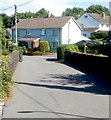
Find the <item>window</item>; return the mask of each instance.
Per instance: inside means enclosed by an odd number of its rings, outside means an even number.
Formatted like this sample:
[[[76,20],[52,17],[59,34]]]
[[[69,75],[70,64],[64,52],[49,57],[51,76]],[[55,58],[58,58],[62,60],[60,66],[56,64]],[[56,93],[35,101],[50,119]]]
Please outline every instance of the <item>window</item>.
[[[30,35],[30,30],[28,29],[26,29],[26,35]]]
[[[81,24],[81,27],[84,28],[84,24]]]
[[[107,27],[110,27],[108,26],[110,25],[106,24]]]
[[[42,35],[46,35],[46,29],[42,29],[41,34]]]
[[[86,16],[85,14],[84,18],[88,18],[87,14]]]
[[[20,35],[20,30],[18,28],[17,33],[18,38]]]
[[[53,48],[57,48],[58,46],[58,42],[53,42]]]
[[[86,37],[87,35],[88,34],[84,34],[82,35]]]
[[[58,35],[58,29],[53,29],[53,35]]]
[[[104,25],[105,24],[101,24],[102,28]]]

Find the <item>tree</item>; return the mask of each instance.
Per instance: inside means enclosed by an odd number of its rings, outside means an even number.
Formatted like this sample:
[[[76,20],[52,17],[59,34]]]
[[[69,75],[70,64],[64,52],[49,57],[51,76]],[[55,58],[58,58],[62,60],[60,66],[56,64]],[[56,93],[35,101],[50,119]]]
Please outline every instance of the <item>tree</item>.
[[[43,8],[41,9],[37,12],[35,13],[34,17],[47,17],[48,16],[48,12]]]
[[[75,7],[71,9],[69,8],[66,9],[65,12],[62,13],[62,16],[72,16],[76,19],[80,18],[78,17],[80,16],[85,12],[83,8]]]
[[[91,13],[101,14],[103,11],[108,17],[110,14],[110,13],[108,9],[109,8],[104,7],[100,5],[93,5],[89,6],[86,10],[86,12]]]
[[[6,15],[7,14],[0,14],[0,17],[2,17],[3,24],[5,27],[6,28],[11,28],[12,21],[11,17]]]

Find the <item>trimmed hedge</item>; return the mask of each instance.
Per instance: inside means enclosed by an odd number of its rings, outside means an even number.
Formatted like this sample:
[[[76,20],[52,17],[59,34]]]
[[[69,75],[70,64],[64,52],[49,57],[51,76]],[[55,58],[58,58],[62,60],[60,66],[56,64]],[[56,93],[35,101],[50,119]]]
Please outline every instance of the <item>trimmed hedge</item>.
[[[39,50],[42,52],[46,52],[50,51],[50,49],[48,41],[40,41]]]
[[[90,45],[88,44],[86,49],[86,53],[91,54],[99,55],[100,54],[106,55],[110,57],[111,57],[111,45],[99,45],[101,44],[95,45]],[[74,44],[70,45],[66,44],[68,45],[59,45],[57,49],[57,56],[58,60],[64,60],[64,55],[66,51],[83,52],[82,53],[84,52],[84,45],[80,45]]]
[[[68,44],[70,45],[59,45],[57,49],[57,56],[58,60],[64,60],[65,51],[74,51],[79,52],[78,46],[73,44]]]

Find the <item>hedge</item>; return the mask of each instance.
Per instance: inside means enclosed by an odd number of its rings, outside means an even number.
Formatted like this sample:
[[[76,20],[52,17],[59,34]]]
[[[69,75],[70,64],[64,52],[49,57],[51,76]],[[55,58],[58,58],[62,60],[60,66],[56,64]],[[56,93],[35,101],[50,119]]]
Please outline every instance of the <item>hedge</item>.
[[[66,44],[68,45],[59,45],[57,49],[57,56],[58,60],[64,60],[64,55],[66,51],[83,52],[82,53],[84,52],[84,45],[70,44],[72,45]],[[99,55],[100,54],[106,55],[110,57],[111,57],[111,45],[103,45],[97,44],[99,45],[87,45],[86,52],[86,53],[91,54]]]
[[[70,45],[59,45],[57,49],[57,56],[58,60],[64,60],[65,51],[74,51],[79,52],[78,46],[73,44],[68,44]]]
[[[45,52],[50,51],[50,49],[48,41],[40,41],[39,49],[41,52]]]

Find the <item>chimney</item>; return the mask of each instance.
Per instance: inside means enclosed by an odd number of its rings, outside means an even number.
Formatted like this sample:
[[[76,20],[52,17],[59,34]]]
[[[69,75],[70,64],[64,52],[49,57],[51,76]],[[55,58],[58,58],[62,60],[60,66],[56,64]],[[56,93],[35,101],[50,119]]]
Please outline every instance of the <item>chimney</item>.
[[[106,16],[104,12],[103,11],[101,16],[103,17],[103,18],[104,20]]]
[[[52,17],[51,16],[48,10],[48,18]]]

